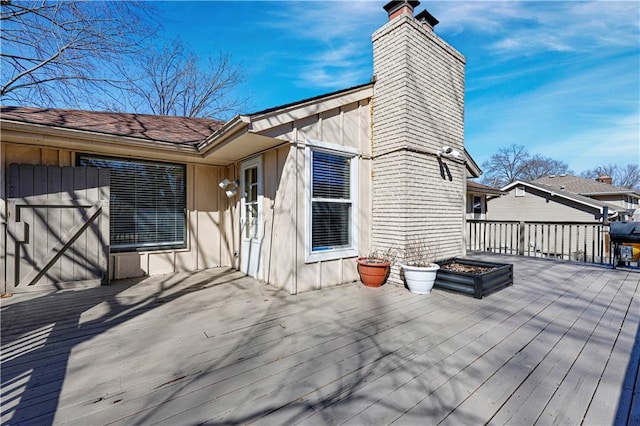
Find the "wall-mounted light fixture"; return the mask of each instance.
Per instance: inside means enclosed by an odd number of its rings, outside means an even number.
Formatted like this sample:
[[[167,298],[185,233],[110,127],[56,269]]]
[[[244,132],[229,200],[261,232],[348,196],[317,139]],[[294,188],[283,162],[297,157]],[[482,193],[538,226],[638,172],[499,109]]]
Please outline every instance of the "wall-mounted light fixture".
[[[438,156],[443,156],[458,159],[462,159],[463,156],[461,152],[449,146],[443,146],[438,153]]]
[[[225,178],[219,183],[219,187],[224,190],[227,197],[230,198],[234,196],[238,193],[239,184],[239,180],[231,181],[229,179]]]

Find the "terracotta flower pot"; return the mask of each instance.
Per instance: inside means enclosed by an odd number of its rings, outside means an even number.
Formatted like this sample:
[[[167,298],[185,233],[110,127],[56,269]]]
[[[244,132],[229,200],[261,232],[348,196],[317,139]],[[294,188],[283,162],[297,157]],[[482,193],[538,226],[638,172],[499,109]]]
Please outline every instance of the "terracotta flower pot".
[[[390,262],[385,260],[369,258],[358,258],[357,261],[360,278],[364,285],[368,287],[380,287],[386,280],[389,274],[390,268]]]

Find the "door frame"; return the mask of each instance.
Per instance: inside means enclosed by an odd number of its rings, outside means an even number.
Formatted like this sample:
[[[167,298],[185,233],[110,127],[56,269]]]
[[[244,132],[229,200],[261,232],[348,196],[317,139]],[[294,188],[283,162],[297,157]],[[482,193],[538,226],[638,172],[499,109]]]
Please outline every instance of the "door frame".
[[[240,169],[240,189],[241,193],[240,204],[240,256],[239,267],[240,271],[257,279],[263,279],[262,257],[261,249],[264,233],[263,189],[264,185],[263,178],[263,167],[262,156],[257,156],[242,162]],[[257,228],[255,237],[249,238],[245,237],[245,228],[247,224],[246,215],[246,198],[245,189],[246,181],[245,170],[257,167]],[[257,259],[246,259],[249,256],[258,256]],[[255,271],[251,270],[251,264],[255,263]]]

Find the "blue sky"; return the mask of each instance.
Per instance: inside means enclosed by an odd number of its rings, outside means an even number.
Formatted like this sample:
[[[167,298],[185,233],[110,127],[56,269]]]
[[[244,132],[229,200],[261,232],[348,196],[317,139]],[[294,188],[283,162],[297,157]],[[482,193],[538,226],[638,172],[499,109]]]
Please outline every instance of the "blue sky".
[[[428,1],[417,7],[416,13],[426,7],[440,22],[435,32],[466,56],[465,146],[479,164],[501,148],[514,143],[526,146],[529,151],[564,161],[576,172],[599,165],[640,163],[640,1],[563,1],[559,2],[539,1]],[[163,37],[169,40],[179,37],[197,53],[205,56],[222,50],[231,54],[235,62],[244,69],[245,81],[237,90],[237,95],[248,100],[247,113],[367,82],[372,76],[371,34],[386,22],[385,1],[223,2],[204,1],[196,2],[178,1],[156,3],[164,17]]]

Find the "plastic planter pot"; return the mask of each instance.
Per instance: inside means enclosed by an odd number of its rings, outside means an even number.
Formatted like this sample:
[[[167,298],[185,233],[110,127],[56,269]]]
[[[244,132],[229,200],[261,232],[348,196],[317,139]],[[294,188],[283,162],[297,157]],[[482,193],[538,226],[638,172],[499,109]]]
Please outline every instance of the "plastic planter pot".
[[[429,294],[433,287],[437,273],[440,268],[438,264],[434,264],[425,267],[421,266],[401,265],[403,270],[406,283],[411,292],[417,294]]]

